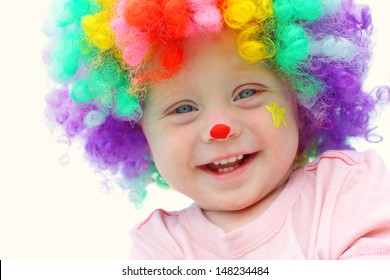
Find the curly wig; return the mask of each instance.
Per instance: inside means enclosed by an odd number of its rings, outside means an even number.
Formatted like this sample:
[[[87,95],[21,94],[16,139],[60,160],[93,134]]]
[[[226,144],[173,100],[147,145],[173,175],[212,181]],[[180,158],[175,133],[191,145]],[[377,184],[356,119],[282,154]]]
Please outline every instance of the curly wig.
[[[225,27],[237,33],[237,51],[249,63],[267,62],[277,72],[289,81],[298,104],[301,117],[305,124],[301,132],[297,163],[303,164],[328,149],[352,149],[348,141],[352,137],[367,137],[371,130],[369,126],[370,114],[374,109],[377,101],[370,92],[365,92],[362,85],[371,56],[371,40],[372,28],[370,12],[368,6],[358,5],[350,0],[138,0],[59,0],[53,2],[50,21],[46,33],[50,37],[47,62],[50,75],[57,85],[47,98],[49,112],[70,139],[79,138],[83,139],[89,160],[102,170],[110,170],[121,187],[129,190],[130,200],[140,204],[146,196],[146,186],[153,181],[164,188],[168,187],[157,171],[150,156],[148,146],[141,128],[137,123],[141,118],[144,99],[148,92],[148,83],[158,82],[171,77],[179,71],[183,63],[183,42],[188,38],[211,36],[219,33]]]

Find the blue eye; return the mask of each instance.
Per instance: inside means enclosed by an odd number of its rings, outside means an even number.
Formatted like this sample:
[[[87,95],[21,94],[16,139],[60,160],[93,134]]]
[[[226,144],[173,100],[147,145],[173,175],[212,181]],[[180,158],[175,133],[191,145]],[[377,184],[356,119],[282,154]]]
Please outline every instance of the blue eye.
[[[237,97],[236,96],[236,100],[241,99],[247,98],[256,94],[257,92],[256,90],[252,89],[245,89],[241,91],[240,91]]]
[[[186,104],[188,105],[183,105],[178,107],[175,111],[175,113],[181,114],[184,113],[188,113],[194,111],[194,107],[190,105]]]

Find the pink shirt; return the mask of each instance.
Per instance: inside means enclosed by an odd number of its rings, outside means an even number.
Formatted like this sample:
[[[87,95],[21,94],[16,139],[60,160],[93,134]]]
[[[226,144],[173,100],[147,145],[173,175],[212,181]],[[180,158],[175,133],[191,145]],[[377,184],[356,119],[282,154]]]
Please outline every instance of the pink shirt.
[[[376,153],[371,151],[360,153],[348,151],[328,151],[313,162],[294,172],[285,188],[263,215],[253,222],[231,232],[226,233],[207,219],[200,208],[195,204],[181,211],[167,213],[163,210],[157,210],[131,232],[133,244],[132,259],[347,259],[390,258],[390,173]]]

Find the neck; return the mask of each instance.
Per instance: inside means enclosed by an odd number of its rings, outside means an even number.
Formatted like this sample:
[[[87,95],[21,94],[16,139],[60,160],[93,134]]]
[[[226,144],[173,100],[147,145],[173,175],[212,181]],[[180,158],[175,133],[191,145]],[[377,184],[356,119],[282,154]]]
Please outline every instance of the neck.
[[[274,190],[265,197],[256,203],[251,205],[248,207],[243,209],[232,211],[223,211],[203,210],[204,215],[214,224],[219,227],[227,233],[235,230],[248,224],[252,222],[262,215],[265,214],[264,213],[276,199],[284,188],[286,184],[284,184],[278,188]]]

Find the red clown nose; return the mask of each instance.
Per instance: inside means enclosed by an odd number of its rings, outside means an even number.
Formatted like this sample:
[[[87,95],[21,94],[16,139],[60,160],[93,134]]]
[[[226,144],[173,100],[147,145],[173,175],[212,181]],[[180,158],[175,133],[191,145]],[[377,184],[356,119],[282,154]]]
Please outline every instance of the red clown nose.
[[[230,131],[230,127],[226,125],[222,124],[216,124],[210,131],[210,136],[216,139],[225,139],[228,135]]]

